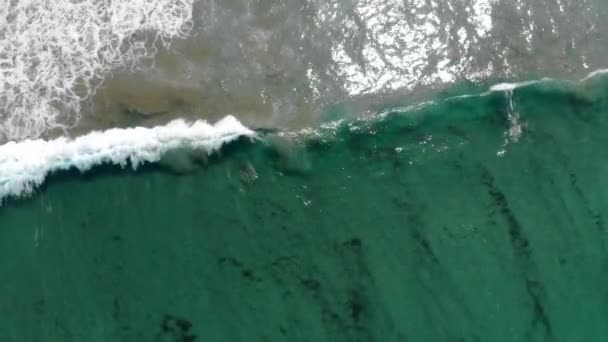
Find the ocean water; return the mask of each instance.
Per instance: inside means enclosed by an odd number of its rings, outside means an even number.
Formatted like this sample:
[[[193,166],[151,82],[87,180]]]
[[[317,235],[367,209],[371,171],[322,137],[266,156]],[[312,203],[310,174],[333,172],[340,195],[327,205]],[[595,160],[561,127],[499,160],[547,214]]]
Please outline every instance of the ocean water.
[[[608,90],[606,4],[598,0],[427,0],[262,1],[168,0],[140,1],[67,0],[0,0],[0,299],[0,342],[54,341],[608,341],[608,192],[608,153]]]
[[[467,84],[454,87],[424,104],[404,106],[399,103],[385,104],[368,118],[329,123],[318,129],[298,132],[245,132],[205,158],[182,147],[155,163],[145,163],[136,170],[106,163],[83,173],[75,169],[56,171],[30,197],[6,199],[0,212],[1,310],[7,314],[0,323],[0,341],[514,341],[553,341],[602,340],[608,337],[607,314],[608,218],[606,143],[608,124],[608,79],[600,75],[579,83],[546,80],[528,84],[495,86],[493,91]]]

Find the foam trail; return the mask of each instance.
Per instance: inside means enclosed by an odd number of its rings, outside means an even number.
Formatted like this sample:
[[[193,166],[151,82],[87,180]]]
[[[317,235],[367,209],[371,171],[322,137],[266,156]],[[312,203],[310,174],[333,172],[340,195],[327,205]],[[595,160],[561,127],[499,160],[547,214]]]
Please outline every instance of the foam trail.
[[[491,86],[490,89],[491,92],[501,91],[506,92],[511,92],[516,89],[518,88],[536,84],[548,81],[550,81],[550,79],[544,78],[545,79],[528,81],[513,83],[501,83]]]
[[[596,70],[590,73],[585,77],[582,80],[581,78],[581,82],[584,82],[589,80],[597,76],[603,75],[604,74],[608,74],[608,69],[598,69],[600,70]]]
[[[164,126],[145,128],[112,129],[102,132],[93,132],[75,139],[60,138],[48,141],[39,139],[8,143],[0,147],[0,200],[10,196],[18,197],[31,194],[35,188],[41,185],[50,172],[75,168],[83,172],[97,165],[108,163],[136,168],[144,162],[158,162],[166,152],[178,148],[201,149],[210,153],[216,151],[224,144],[242,136],[253,137],[255,133],[232,116],[228,116],[213,125],[200,121],[189,124],[182,120],[176,120]]]
[[[0,7],[0,140],[19,140],[38,137],[50,129],[67,129],[79,122],[81,102],[94,93],[97,86],[110,72],[118,68],[137,68],[143,58],[153,57],[159,44],[169,46],[172,39],[186,37],[191,27],[193,0],[34,0],[4,0]]]
[[[490,87],[489,92],[511,92],[518,88],[545,82],[550,82],[556,80],[549,78],[543,78],[539,80],[533,80],[521,82],[511,83],[501,83],[494,85]],[[589,80],[602,75],[608,74],[608,69],[599,69],[589,73],[588,75],[580,79],[577,83],[583,83]]]

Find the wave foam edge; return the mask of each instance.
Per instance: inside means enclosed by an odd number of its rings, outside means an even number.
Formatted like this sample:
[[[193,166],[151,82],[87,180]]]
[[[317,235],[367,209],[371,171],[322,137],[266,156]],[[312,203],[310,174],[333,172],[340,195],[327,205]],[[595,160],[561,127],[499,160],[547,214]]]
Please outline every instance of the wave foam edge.
[[[101,132],[96,131],[74,139],[70,139],[63,137],[52,140],[39,139],[8,143],[0,146],[0,201],[8,197],[20,197],[29,195],[42,184],[51,172],[76,168],[83,173],[98,165],[110,163],[124,167],[131,166],[134,170],[143,163],[159,161],[166,152],[179,148],[198,149],[211,153],[215,152],[223,145],[240,137],[255,137],[255,132],[243,125],[234,116],[227,116],[213,125],[201,120],[191,123],[179,119],[162,126],[151,128],[138,127],[121,129],[117,128]]]

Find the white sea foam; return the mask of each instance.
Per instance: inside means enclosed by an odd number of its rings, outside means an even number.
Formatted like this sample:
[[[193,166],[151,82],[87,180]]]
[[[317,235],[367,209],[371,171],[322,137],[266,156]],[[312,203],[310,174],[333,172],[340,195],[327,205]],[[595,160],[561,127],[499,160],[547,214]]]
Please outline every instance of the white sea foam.
[[[511,83],[501,83],[491,86],[489,90],[491,92],[497,91],[510,92],[518,88],[546,82],[557,81],[550,78],[541,78],[543,79]],[[578,80],[578,83],[583,83],[600,76],[608,74],[608,69],[599,69],[589,73],[588,75]]]
[[[134,66],[144,57],[150,57],[154,55],[157,42],[168,45],[173,38],[186,36],[191,26],[193,0],[4,0],[0,6],[0,139],[15,140],[38,137],[50,128],[64,128],[78,121],[81,101],[91,95],[100,81],[104,79],[111,70],[126,65]]]
[[[39,139],[8,143],[0,146],[0,201],[9,196],[22,196],[31,194],[34,189],[42,184],[50,172],[75,168],[83,172],[97,165],[108,163],[135,168],[146,162],[157,162],[168,151],[180,148],[203,150],[211,154],[226,143],[243,136],[253,137],[255,133],[243,125],[234,117],[228,116],[213,125],[200,121],[189,124],[182,120],[176,120],[164,126],[145,128],[112,129],[102,132],[93,132],[75,139],[60,138],[48,141]]]
[[[598,69],[600,70],[596,70],[590,73],[585,77],[580,81],[583,82],[584,82],[601,75],[608,74],[608,69]]]
[[[513,83],[501,83],[494,85],[490,87],[490,91],[498,91],[511,92],[516,89],[518,88],[536,84],[544,82],[549,81],[549,79],[544,79],[540,80],[536,80],[528,81]]]

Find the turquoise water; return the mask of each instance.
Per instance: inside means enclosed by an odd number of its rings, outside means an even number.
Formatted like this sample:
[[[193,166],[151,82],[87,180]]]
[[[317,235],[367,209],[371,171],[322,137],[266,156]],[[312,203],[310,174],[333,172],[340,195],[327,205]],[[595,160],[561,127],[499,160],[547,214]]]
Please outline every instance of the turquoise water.
[[[260,139],[243,138],[228,145],[206,161],[189,164],[188,172],[174,164],[183,151],[159,164],[148,164],[136,171],[105,165],[83,174],[75,170],[56,173],[30,198],[8,199],[0,209],[0,281],[1,341],[600,341],[608,339],[608,291],[605,286],[608,281],[608,151],[607,81],[597,78],[582,84],[546,82],[502,92],[485,93],[474,86],[455,87],[426,104],[412,107],[407,99],[377,106],[369,119],[349,119],[338,125],[299,135],[263,133]]]

